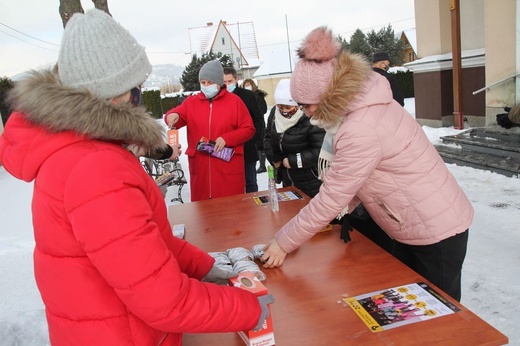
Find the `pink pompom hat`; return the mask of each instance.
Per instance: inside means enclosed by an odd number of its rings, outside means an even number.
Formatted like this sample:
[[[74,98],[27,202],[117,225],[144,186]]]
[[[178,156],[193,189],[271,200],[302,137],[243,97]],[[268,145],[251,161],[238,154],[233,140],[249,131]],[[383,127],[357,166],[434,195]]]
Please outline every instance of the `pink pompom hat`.
[[[292,75],[290,85],[292,98],[299,104],[319,104],[322,96],[328,88],[331,83],[333,77],[338,54],[341,50],[341,44],[333,35],[331,30],[324,26],[315,29],[306,36],[297,52],[300,59],[297,63]]]

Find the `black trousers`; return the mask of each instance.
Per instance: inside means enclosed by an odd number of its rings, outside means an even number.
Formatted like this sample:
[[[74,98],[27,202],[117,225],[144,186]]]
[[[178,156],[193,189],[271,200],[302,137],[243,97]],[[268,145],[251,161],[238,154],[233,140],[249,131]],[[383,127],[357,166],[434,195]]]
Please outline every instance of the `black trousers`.
[[[393,244],[393,239],[389,237],[368,214],[368,218],[361,219],[354,217],[351,218],[350,221],[351,226],[355,228],[359,232],[386,251],[392,254]]]
[[[423,246],[414,246],[401,243],[394,240],[392,254],[398,259],[411,268],[458,301],[461,299],[461,276],[462,266],[466,255],[469,229],[464,232],[456,235],[434,244]]]

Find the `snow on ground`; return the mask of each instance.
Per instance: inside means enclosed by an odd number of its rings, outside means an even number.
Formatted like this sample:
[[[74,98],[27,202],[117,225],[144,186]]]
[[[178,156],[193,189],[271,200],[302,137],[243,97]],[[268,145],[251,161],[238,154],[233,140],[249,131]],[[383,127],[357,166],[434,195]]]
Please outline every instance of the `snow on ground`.
[[[520,243],[520,233],[518,229],[520,218],[520,179],[506,177],[492,172],[448,164],[449,169],[455,177],[471,201],[475,210],[475,217],[470,230],[468,252],[463,270],[463,290],[461,303],[507,336],[511,345],[520,345],[520,330],[517,326],[517,304],[520,299],[520,252],[517,248]],[[31,220],[31,209],[32,183],[27,183],[16,180],[0,166],[0,346],[44,346],[49,345],[44,308],[33,277],[32,254],[34,243]],[[432,143],[439,144],[441,136],[453,134],[461,132],[452,128],[442,128],[438,129],[422,126]],[[258,174],[259,190],[267,190],[267,173]],[[414,99],[406,99],[405,107],[414,115]],[[176,193],[175,187],[170,187],[165,200],[167,204]],[[189,181],[186,156],[182,155],[180,160]],[[189,202],[189,185],[183,188],[184,201]],[[181,128],[180,137],[186,139],[185,132]]]

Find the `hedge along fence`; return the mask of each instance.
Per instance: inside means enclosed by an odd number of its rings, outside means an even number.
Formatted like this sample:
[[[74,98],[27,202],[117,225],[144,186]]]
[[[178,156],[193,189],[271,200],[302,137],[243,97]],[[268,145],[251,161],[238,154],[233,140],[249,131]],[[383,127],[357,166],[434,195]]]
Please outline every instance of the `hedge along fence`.
[[[415,97],[414,91],[413,72],[409,71],[404,72],[402,71],[398,71],[393,75],[396,77],[398,84],[401,89],[404,98],[411,98]]]
[[[148,111],[154,118],[159,119],[169,110],[179,105],[179,99],[181,95],[169,96],[165,97],[161,97],[159,90],[151,90],[147,91],[143,91],[143,102]]]
[[[157,119],[161,118],[164,112],[162,106],[161,101],[160,90],[151,90],[142,92],[143,103],[148,111],[153,117]]]
[[[162,105],[164,112],[165,113],[169,110],[179,105],[179,97],[181,96],[166,96],[168,97],[164,97],[161,99]]]
[[[159,119],[169,110],[179,105],[179,99],[182,97],[187,97],[194,92],[176,93],[170,96],[161,97],[159,90],[150,90],[146,91],[143,91],[143,102],[150,114],[155,118]],[[401,89],[404,98],[411,98],[415,97],[414,91],[413,72],[409,71],[397,71],[392,74],[396,77],[398,84]]]

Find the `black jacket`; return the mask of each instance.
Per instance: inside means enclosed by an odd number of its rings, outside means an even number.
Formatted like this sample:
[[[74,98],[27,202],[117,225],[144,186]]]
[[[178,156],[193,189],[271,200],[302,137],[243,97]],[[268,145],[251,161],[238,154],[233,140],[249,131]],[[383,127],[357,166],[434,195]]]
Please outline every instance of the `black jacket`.
[[[263,137],[265,125],[264,117],[260,110],[256,97],[254,92],[237,86],[233,92],[235,94],[240,97],[246,106],[252,118],[254,126],[256,130],[255,135],[251,139],[244,143],[244,158],[245,162],[255,162],[259,160],[257,148],[257,143],[261,143]]]
[[[383,76],[389,81],[393,95],[393,99],[398,102],[401,106],[404,106],[404,98],[396,78],[391,74],[382,69],[378,68],[372,68],[373,71],[378,73]]]
[[[317,194],[322,183],[318,178],[317,166],[319,154],[325,133],[324,130],[311,124],[309,118],[302,116],[296,124],[288,129],[282,134],[278,133],[275,124],[274,118],[278,108],[276,106],[271,109],[270,114],[268,118],[266,131],[264,137],[264,148],[267,160],[272,164],[281,161],[285,158],[288,158],[291,169],[280,166],[278,173],[281,175],[283,186],[295,186],[311,197]]]
[[[262,90],[258,89],[254,92],[261,112],[264,115],[266,113],[268,108],[266,103],[265,98],[267,95],[267,93]]]

